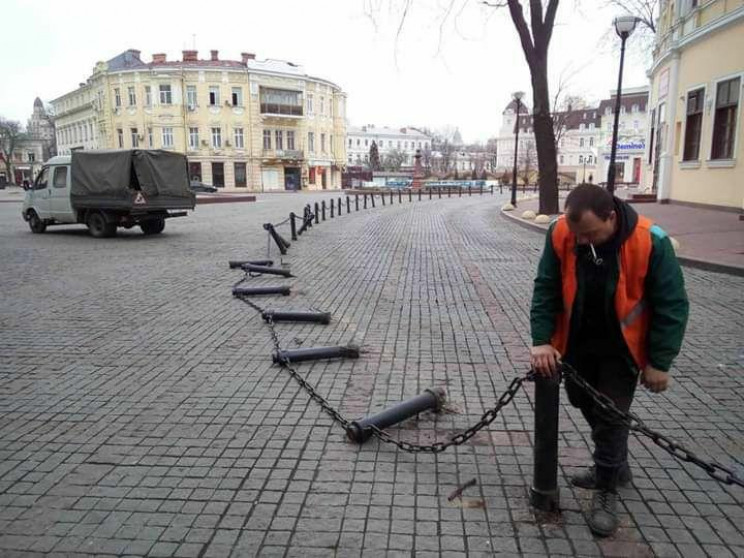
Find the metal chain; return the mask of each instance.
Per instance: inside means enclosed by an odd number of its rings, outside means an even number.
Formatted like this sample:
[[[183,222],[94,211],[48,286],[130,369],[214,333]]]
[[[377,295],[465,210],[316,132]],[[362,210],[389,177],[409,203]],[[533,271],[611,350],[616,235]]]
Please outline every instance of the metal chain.
[[[382,442],[393,444],[402,450],[413,453],[429,452],[433,454],[439,453],[452,446],[464,444],[479,431],[488,426],[494,421],[502,408],[509,404],[518,392],[524,382],[532,380],[535,376],[535,372],[530,372],[522,376],[514,378],[507,389],[500,397],[494,407],[486,411],[477,423],[465,430],[453,436],[447,442],[438,442],[428,445],[419,445],[397,440],[386,432],[374,426],[370,427],[372,434]],[[340,424],[345,430],[349,429],[351,423],[347,420],[322,397],[309,382],[304,379],[291,365],[289,359],[285,357],[278,362],[308,394],[332,419]],[[279,355],[281,348],[275,325],[270,313],[267,321],[273,344]],[[237,297],[259,313],[263,315],[264,309],[244,296]]]
[[[677,459],[694,464],[702,468],[710,476],[717,481],[730,485],[734,484],[744,488],[744,481],[736,475],[734,471],[718,463],[705,461],[694,453],[667,437],[651,429],[635,414],[618,409],[610,398],[599,392],[584,379],[572,366],[563,362],[562,367],[565,377],[583,389],[590,397],[598,408],[627,426],[631,430],[649,438],[658,446]]]

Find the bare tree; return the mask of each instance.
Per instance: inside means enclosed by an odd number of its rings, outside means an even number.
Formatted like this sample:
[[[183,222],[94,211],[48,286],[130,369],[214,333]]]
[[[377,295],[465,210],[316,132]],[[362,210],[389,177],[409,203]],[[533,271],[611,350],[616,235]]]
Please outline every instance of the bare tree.
[[[528,140],[520,149],[518,156],[518,176],[526,188],[529,184],[530,180],[533,176],[536,167],[537,157],[535,142],[532,140]]]
[[[660,0],[605,0],[605,6],[613,8],[620,13],[625,13],[635,16],[639,19],[639,24],[633,36],[633,41],[636,46],[632,51],[639,55],[641,60],[648,63],[651,58],[657,30],[657,23],[659,12]],[[619,49],[620,43],[614,29],[610,27],[599,42],[605,47],[612,44],[612,49]]]
[[[384,169],[390,171],[399,171],[407,159],[406,153],[397,149],[392,150],[387,152],[384,159],[383,166]]]
[[[12,157],[15,150],[26,138],[21,128],[21,124],[17,121],[10,120],[0,117],[0,154],[2,154],[9,182],[15,185],[15,179],[13,169]]]
[[[375,141],[372,141],[369,152],[369,159],[370,167],[372,171],[379,171],[381,167],[381,163],[380,158],[378,147]]]

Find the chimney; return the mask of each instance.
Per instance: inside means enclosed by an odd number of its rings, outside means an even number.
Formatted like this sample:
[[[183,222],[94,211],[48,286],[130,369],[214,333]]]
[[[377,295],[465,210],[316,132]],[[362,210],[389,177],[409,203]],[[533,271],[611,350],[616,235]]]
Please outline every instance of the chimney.
[[[153,54],[153,58],[152,62],[155,64],[165,63],[168,56],[164,53],[156,53],[158,54]]]
[[[242,62],[244,64],[248,64],[246,63],[250,60],[254,60],[255,58],[255,54],[251,53],[243,52],[242,54],[241,52]]]
[[[218,61],[218,50],[212,50],[210,51],[211,55],[211,60],[214,61]]]
[[[182,53],[182,60],[185,62],[190,61],[197,61],[198,59],[198,51],[196,50],[183,50]]]

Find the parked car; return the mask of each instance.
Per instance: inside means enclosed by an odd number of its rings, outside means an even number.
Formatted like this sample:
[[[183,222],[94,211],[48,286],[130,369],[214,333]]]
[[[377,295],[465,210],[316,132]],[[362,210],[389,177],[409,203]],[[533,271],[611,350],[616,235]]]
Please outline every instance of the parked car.
[[[215,193],[219,191],[216,187],[209,185],[203,183],[198,181],[191,181],[190,184],[191,191],[195,193]]]

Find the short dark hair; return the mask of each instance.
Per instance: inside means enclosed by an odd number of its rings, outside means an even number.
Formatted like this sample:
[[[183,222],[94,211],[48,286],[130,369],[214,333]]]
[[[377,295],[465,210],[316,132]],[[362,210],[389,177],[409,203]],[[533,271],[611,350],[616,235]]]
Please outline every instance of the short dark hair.
[[[565,208],[567,212],[568,219],[575,223],[580,221],[585,211],[591,211],[599,218],[605,221],[610,217],[611,212],[615,210],[614,198],[607,190],[599,186],[591,184],[582,184],[577,186],[570,192],[565,201]]]

